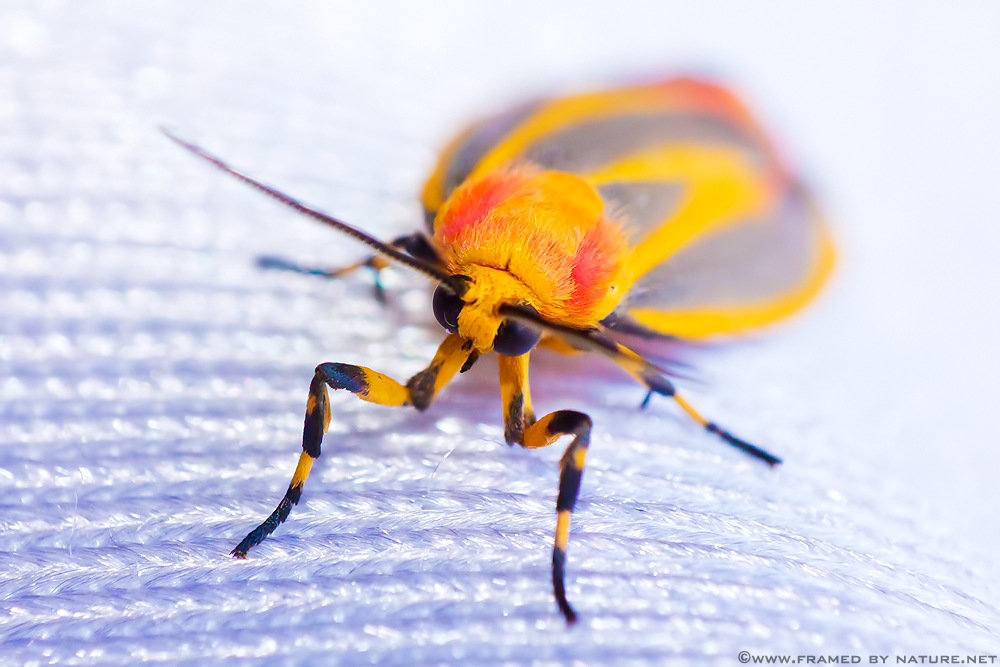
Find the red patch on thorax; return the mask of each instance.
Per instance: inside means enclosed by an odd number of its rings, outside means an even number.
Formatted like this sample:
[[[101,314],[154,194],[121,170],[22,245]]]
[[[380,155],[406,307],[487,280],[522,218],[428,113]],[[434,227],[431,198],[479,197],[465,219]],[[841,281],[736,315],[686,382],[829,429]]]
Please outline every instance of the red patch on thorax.
[[[440,216],[435,223],[434,236],[443,240],[454,241],[466,228],[482,223],[493,209],[505,199],[514,193],[524,182],[523,176],[517,172],[510,172],[479,180],[468,187],[456,190],[450,201],[455,203],[448,207],[448,215]]]

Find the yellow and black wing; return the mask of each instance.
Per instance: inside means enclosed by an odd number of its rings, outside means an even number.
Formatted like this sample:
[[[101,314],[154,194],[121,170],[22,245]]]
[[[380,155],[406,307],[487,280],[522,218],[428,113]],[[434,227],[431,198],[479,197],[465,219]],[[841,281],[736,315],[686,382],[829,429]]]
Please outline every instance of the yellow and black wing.
[[[635,283],[618,308],[604,323],[610,328],[651,336],[673,336],[692,339],[740,332],[769,324],[794,312],[816,295],[832,268],[835,253],[827,228],[806,190],[785,170],[769,140],[737,97],[718,85],[687,79],[676,79],[661,83],[529,103],[474,125],[449,145],[425,187],[423,199],[429,222],[450,193],[464,181],[509,165],[528,162],[545,169],[573,172],[591,183],[603,197],[609,215],[623,223],[631,240],[630,267]]]

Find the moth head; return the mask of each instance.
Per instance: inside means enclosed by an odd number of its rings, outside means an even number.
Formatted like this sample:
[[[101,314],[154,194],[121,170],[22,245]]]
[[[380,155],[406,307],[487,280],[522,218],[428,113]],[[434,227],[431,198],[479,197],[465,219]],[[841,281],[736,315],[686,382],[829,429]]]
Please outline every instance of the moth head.
[[[531,351],[540,340],[542,333],[538,328],[502,317],[499,312],[503,305],[516,304],[536,312],[526,295],[524,286],[504,271],[479,266],[469,268],[470,275],[453,276],[454,280],[448,283],[442,283],[436,288],[433,298],[433,309],[436,320],[450,333],[456,333],[472,341],[475,348],[482,353],[493,351],[508,356],[519,356]],[[455,289],[455,284],[460,284],[462,289]]]

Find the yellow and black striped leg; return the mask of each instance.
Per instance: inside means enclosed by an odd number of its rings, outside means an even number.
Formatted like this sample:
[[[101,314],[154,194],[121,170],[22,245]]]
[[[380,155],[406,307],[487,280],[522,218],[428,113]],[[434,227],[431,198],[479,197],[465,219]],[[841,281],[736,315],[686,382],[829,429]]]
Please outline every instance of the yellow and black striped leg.
[[[320,456],[323,437],[328,430],[331,414],[327,388],[348,390],[363,400],[386,406],[413,406],[420,410],[426,409],[440,389],[446,385],[457,372],[463,372],[472,366],[477,356],[470,341],[452,333],[443,341],[430,365],[403,385],[384,375],[364,367],[341,363],[324,363],[317,366],[310,388],[304,421],[302,451],[297,466],[285,495],[270,516],[243,539],[230,554],[238,558],[245,558],[249,550],[261,542],[286,520],[293,506],[299,502],[304,484],[310,472],[314,460]]]
[[[508,445],[523,444],[524,431],[534,423],[535,419],[531,405],[530,388],[528,382],[528,364],[530,353],[515,357],[498,355],[499,380],[504,411],[505,439]]]
[[[579,493],[590,437],[592,422],[589,416],[578,411],[560,410],[549,414],[533,424],[524,433],[524,446],[530,448],[545,447],[564,435],[574,436],[561,459],[559,489],[556,506],[557,520],[552,560],[552,577],[555,598],[560,610],[570,625],[576,622],[576,614],[566,599],[565,586],[565,563],[571,516]]]
[[[672,398],[687,414],[709,432],[718,436],[728,444],[750,455],[763,461],[772,467],[783,463],[780,458],[744,440],[733,435],[702,416],[684,399],[675,393]]]
[[[573,349],[597,351],[612,359],[648,388],[649,392],[641,407],[646,407],[653,393],[673,398],[684,411],[708,431],[718,436],[727,443],[773,466],[780,464],[781,459],[756,446],[737,437],[701,416],[689,403],[677,395],[675,387],[666,377],[667,372],[615,341],[599,328],[589,329],[580,329],[544,320],[534,311],[523,306],[513,305],[502,305],[499,310],[501,315],[528,324],[560,338]]]
[[[570,520],[579,492],[592,425],[590,417],[583,413],[567,410],[553,412],[536,422],[532,412],[528,376],[529,354],[516,357],[499,356],[498,361],[501,390],[504,408],[505,436],[509,444],[517,443],[532,449],[548,446],[564,435],[574,435],[560,462],[561,473],[556,507],[557,519],[552,564],[553,587],[556,601],[567,622],[571,624],[576,621],[576,614],[567,601],[565,590],[565,566]]]
[[[385,290],[381,282],[381,271],[389,266],[390,262],[378,255],[374,255],[361,261],[335,269],[328,269],[304,266],[276,256],[259,256],[256,264],[263,269],[280,270],[332,279],[342,277],[362,268],[371,268],[374,274],[374,294],[377,301],[386,304]],[[402,249],[415,258],[440,265],[440,260],[427,238],[420,233],[395,238],[390,245]]]
[[[259,256],[256,263],[260,268],[285,271],[331,279],[343,277],[361,268],[372,268],[374,275],[374,292],[376,300],[382,303],[386,302],[385,292],[380,279],[381,271],[389,265],[388,261],[378,256],[372,256],[366,259],[349,265],[334,269],[328,269],[304,266],[282,258],[273,256]]]

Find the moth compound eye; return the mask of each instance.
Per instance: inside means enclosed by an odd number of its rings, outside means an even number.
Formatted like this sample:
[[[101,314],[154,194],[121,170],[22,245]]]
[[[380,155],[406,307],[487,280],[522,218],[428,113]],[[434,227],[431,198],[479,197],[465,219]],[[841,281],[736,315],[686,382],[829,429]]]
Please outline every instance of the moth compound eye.
[[[458,332],[458,322],[459,314],[464,304],[461,298],[442,286],[438,286],[435,290],[433,297],[432,303],[434,315],[437,320],[446,331],[453,334]]]
[[[494,342],[494,351],[505,356],[519,356],[525,354],[535,347],[541,337],[542,331],[516,321],[504,320],[497,332]]]

